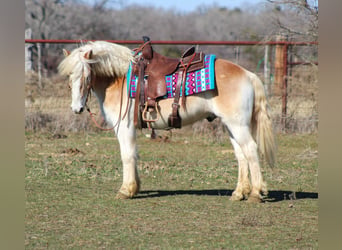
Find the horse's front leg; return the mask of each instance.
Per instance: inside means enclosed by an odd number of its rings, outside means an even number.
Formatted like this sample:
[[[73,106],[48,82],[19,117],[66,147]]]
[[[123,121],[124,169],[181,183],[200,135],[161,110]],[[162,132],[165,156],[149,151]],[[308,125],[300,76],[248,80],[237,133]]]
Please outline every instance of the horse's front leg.
[[[117,198],[122,199],[127,199],[132,197],[139,192],[140,186],[140,182],[138,174],[137,165],[137,156],[136,137],[136,133],[135,129],[133,125],[129,126],[125,124],[121,124],[119,130],[115,132],[117,132],[117,137],[119,141],[120,146],[121,158],[123,166],[123,182],[121,187],[117,195]]]

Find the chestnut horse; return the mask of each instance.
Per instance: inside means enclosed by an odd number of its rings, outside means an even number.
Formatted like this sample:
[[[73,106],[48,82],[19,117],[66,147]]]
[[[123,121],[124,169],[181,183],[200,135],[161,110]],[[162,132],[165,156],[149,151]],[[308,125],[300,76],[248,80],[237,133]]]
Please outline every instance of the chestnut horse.
[[[227,126],[231,142],[239,165],[237,185],[230,199],[235,200],[247,199],[251,202],[262,202],[262,194],[267,195],[267,188],[260,169],[259,155],[265,158],[270,167],[274,166],[276,148],[272,124],[269,113],[269,109],[262,82],[255,74],[229,61],[221,59],[215,59],[215,79],[216,89],[192,95],[186,97],[186,108],[180,108],[179,112],[183,126],[190,124],[205,118],[214,117],[220,117],[223,123]],[[137,167],[136,129],[134,125],[134,99],[128,97],[126,75],[130,64],[135,62],[134,52],[127,47],[102,41],[88,42],[71,52],[64,50],[65,57],[58,67],[60,74],[68,76],[72,94],[71,109],[78,114],[86,108],[88,95],[92,91],[96,96],[99,102],[101,111],[107,122],[112,125],[120,145],[120,150],[123,167],[123,182],[116,198],[131,198],[139,192],[140,184]],[[153,129],[164,129],[168,127],[168,117],[171,112],[173,99],[160,99],[158,104],[160,119],[150,124]]]

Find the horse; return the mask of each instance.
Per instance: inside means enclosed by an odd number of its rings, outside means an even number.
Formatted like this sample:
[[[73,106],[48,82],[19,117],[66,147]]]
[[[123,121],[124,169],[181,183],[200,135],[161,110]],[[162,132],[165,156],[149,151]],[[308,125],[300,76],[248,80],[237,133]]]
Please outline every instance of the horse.
[[[262,202],[267,193],[267,186],[262,175],[260,165],[260,157],[264,158],[270,166],[274,167],[276,159],[276,146],[272,122],[270,116],[270,109],[262,82],[257,75],[238,65],[224,59],[217,58],[214,65],[215,71],[215,90],[203,92],[186,97],[186,107],[178,110],[184,126],[206,118],[219,117],[228,130],[229,137],[238,163],[238,179],[236,187],[229,199],[233,201],[247,200],[247,202]],[[86,43],[71,51],[63,50],[65,56],[58,66],[58,70],[61,75],[68,77],[72,95],[71,108],[74,113],[81,114],[87,107],[87,102],[90,92],[94,93],[98,101],[103,116],[109,125],[113,126],[113,130],[119,142],[123,173],[122,184],[115,198],[122,199],[129,199],[137,195],[141,187],[137,166],[136,128],[134,124],[134,106],[135,100],[129,96],[126,75],[131,63],[136,63],[137,57],[132,50],[122,45],[103,41],[96,41]],[[151,129],[164,129],[168,127],[167,117],[170,113],[173,99],[158,99],[159,119],[150,123]]]

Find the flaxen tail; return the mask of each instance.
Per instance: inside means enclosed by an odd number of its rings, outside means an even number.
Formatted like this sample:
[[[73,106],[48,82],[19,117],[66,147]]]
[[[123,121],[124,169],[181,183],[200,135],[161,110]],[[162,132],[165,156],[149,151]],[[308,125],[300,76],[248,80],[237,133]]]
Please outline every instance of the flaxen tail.
[[[276,143],[275,141],[273,127],[269,112],[269,108],[266,97],[264,87],[259,77],[249,71],[250,78],[252,82],[254,90],[254,106],[252,120],[252,133],[257,143],[259,151],[264,158],[271,167],[275,167],[276,157]]]

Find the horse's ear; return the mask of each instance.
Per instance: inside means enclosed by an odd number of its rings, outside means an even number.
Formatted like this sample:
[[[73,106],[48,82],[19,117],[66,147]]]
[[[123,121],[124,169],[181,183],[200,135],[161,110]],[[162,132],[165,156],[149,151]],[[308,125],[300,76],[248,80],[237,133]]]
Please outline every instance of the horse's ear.
[[[71,52],[65,49],[63,49],[63,53],[65,57],[69,56]]]
[[[84,58],[88,60],[91,59],[93,51],[92,53],[92,50],[89,51],[84,54]]]

